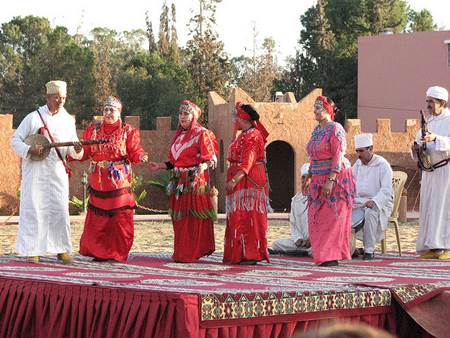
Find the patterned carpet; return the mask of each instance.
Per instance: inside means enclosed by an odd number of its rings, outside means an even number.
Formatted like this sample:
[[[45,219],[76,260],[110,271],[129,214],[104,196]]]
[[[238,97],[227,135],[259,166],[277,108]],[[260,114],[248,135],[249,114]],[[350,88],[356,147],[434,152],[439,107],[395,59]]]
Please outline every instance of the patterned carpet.
[[[59,283],[63,283],[193,294],[198,295],[201,318],[201,322],[237,319],[246,319],[320,312],[346,310],[370,311],[376,309],[390,308],[392,296],[406,309],[450,288],[450,261],[420,260],[409,254],[399,257],[391,254],[379,255],[372,261],[353,260],[341,262],[338,267],[318,267],[314,265],[311,258],[279,256],[271,256],[271,264],[261,263],[255,266],[225,265],[221,263],[222,255],[217,253],[203,259],[198,264],[182,264],[172,262],[169,254],[140,253],[131,255],[127,263],[92,262],[90,258],[76,256],[74,263],[67,265],[60,264],[55,257],[44,257],[41,264],[29,264],[21,257],[7,256],[0,257],[0,278],[14,278]]]

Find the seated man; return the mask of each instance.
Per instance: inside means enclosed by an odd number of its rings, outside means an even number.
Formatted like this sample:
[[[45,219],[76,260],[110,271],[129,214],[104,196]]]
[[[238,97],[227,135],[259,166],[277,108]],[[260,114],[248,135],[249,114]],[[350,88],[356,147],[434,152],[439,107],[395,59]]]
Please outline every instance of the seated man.
[[[287,239],[280,239],[273,242],[271,250],[269,247],[269,254],[286,254],[291,255],[306,256],[311,254],[308,230],[308,226],[307,197],[303,195],[301,191],[292,198],[290,215],[289,216],[289,220],[291,227],[291,238]],[[309,169],[309,164],[305,163],[301,168],[302,187]]]
[[[355,136],[355,147],[358,155],[358,159],[353,166],[353,173],[356,183],[356,192],[354,208],[361,208],[364,212],[364,226],[362,230],[357,233],[357,237],[362,232],[364,251],[363,260],[370,260],[374,258],[374,253],[376,242],[384,239],[384,234],[393,205],[393,198],[392,179],[393,173],[390,164],[382,157],[373,153],[373,143],[372,134],[360,134]]]

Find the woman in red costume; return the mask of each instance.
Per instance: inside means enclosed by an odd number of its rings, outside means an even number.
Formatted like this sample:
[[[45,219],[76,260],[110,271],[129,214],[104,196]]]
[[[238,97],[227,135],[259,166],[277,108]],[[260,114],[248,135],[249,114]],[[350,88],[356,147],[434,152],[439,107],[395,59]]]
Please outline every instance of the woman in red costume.
[[[325,96],[320,96],[315,100],[314,111],[315,118],[319,123],[315,128],[307,145],[307,151],[311,161],[308,175],[304,187],[304,195],[308,194],[308,221],[311,246],[314,262],[321,266],[337,266],[339,260],[351,259],[349,246],[351,230],[351,217],[355,186],[350,163],[344,156],[346,151],[346,134],[342,126],[334,121],[335,109],[334,103]]]
[[[253,265],[264,259],[269,262],[266,236],[267,228],[268,196],[268,184],[265,167],[265,144],[268,133],[259,121],[259,114],[249,105],[237,103],[236,110],[235,130],[242,130],[239,136],[235,137],[230,145],[227,158],[230,165],[227,172],[227,184],[226,209],[227,219],[225,235],[224,262],[245,265]]]
[[[198,120],[201,114],[200,107],[185,99],[179,107],[179,124],[169,149],[169,161],[162,163],[149,162],[150,170],[165,169],[172,171],[172,177],[168,188],[169,198],[169,213],[172,219],[174,234],[174,252],[172,257],[174,261],[183,263],[196,262],[203,256],[212,254],[215,250],[214,228],[213,223],[216,217],[211,198],[208,168],[216,166],[218,149],[216,137],[212,132],[201,126]]]
[[[83,140],[109,139],[107,143],[95,145],[85,145],[82,161],[91,159],[89,182],[89,204],[83,232],[80,241],[80,255],[90,256],[99,261],[107,260],[126,261],[133,243],[134,233],[134,226],[133,219],[135,203],[131,182],[132,176],[131,163],[139,163],[148,161],[148,154],[141,148],[139,131],[127,124],[123,123],[120,117],[122,105],[119,99],[114,96],[109,96],[105,102],[103,112],[103,121],[94,123],[87,128],[83,135]]]

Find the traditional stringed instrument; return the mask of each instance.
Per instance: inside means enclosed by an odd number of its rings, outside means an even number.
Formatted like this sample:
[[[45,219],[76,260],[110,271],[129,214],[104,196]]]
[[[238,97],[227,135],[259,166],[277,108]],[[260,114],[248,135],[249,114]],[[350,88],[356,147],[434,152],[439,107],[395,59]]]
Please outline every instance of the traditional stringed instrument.
[[[66,142],[51,143],[44,135],[38,134],[34,134],[27,137],[24,141],[27,145],[42,145],[44,148],[42,153],[38,155],[30,155],[31,160],[38,161],[45,159],[49,155],[51,148],[56,147],[62,147],[73,146],[79,142],[72,142],[74,141]],[[96,140],[79,141],[82,145],[101,144],[111,141],[107,139],[98,139]]]

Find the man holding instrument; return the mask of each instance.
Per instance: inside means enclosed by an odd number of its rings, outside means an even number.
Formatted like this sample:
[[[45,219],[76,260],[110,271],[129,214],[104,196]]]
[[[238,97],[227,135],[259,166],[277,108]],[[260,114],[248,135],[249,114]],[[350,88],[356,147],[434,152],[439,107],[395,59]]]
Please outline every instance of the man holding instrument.
[[[420,196],[420,208],[419,231],[416,249],[422,259],[450,259],[450,164],[450,112],[447,106],[448,98],[448,91],[444,88],[437,86],[429,87],[426,93],[426,101],[428,114],[427,121],[427,129],[423,136],[421,130],[417,134],[415,143],[412,147],[413,155],[416,160],[419,151],[426,151],[431,163],[429,167],[422,167],[422,174]]]
[[[12,138],[11,144],[14,150],[22,159],[22,176],[20,196],[20,211],[18,236],[16,246],[16,252],[21,256],[26,256],[28,262],[38,263],[41,256],[48,254],[57,254],[57,258],[64,263],[72,262],[68,203],[69,191],[69,182],[68,177],[69,169],[66,165],[65,160],[68,155],[74,158],[82,158],[83,150],[76,133],[75,120],[64,108],[66,97],[66,83],[62,81],[51,81],[46,84],[47,104],[28,114],[19,125]],[[76,142],[72,147],[52,147],[47,157],[34,161],[31,156],[39,158],[45,151],[43,144],[27,144],[26,139],[33,134],[42,134],[52,142]]]

